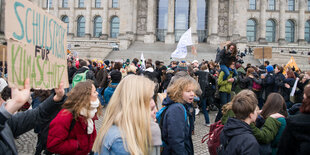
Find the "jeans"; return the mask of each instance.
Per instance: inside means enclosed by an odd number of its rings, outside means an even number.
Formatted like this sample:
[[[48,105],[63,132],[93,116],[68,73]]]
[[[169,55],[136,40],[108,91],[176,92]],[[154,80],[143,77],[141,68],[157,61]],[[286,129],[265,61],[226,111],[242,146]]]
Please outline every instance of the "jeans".
[[[230,101],[231,97],[230,93],[220,92],[220,107],[218,113],[216,117],[215,122],[219,121],[222,117],[222,106],[224,105]]]
[[[98,98],[102,106],[106,105],[105,104],[102,94],[103,88],[97,88],[98,96]]]
[[[206,125],[207,124],[211,123],[210,122],[208,112],[206,109],[207,107],[207,97],[205,97],[203,98],[201,104],[202,102],[202,111],[204,115]]]
[[[221,71],[223,71],[225,73],[223,77],[223,80],[226,80],[230,73],[228,67],[225,65],[220,65]],[[236,70],[235,68],[233,71],[234,72],[233,76],[239,75],[238,74]]]

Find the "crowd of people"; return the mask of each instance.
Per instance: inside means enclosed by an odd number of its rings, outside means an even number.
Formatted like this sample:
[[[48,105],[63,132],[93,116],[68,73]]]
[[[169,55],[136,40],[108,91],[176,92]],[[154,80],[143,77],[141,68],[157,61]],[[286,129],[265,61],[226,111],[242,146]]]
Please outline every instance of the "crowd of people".
[[[171,61],[168,65],[161,61],[148,59],[144,62],[136,58],[131,61],[128,59],[124,62],[80,59],[68,54],[68,72],[69,88],[63,88],[63,82],[53,90],[34,90],[29,88],[29,80],[25,81],[24,89],[9,88],[4,80],[0,78],[1,90],[0,127],[1,134],[0,145],[0,154],[18,154],[14,141],[16,137],[32,129],[38,134],[38,139],[35,154],[136,154],[166,155],[171,154],[195,154],[192,139],[195,126],[195,115],[202,111],[205,121],[206,130],[214,122],[219,122],[224,125],[220,138],[220,144],[217,149],[219,154],[310,154],[310,147],[310,79],[310,72],[304,72],[278,64],[271,65],[267,60],[263,65],[257,66],[249,64],[244,65],[239,55],[245,56],[247,53],[240,54],[237,50],[237,44],[230,43],[219,51],[214,61]],[[97,133],[94,122],[103,112],[105,108],[101,127]],[[208,111],[218,109],[215,120],[210,120]],[[30,106],[25,106],[27,102]]]

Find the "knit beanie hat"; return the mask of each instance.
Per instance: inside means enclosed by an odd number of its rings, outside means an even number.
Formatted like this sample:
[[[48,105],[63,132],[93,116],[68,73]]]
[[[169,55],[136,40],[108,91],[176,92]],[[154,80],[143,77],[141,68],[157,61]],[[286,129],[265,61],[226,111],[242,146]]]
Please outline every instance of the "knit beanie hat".
[[[177,69],[179,71],[187,71],[188,69],[187,65],[185,61],[182,61],[178,64]]]
[[[274,71],[273,66],[269,65],[266,67],[268,73],[269,73]]]
[[[109,66],[110,61],[109,60],[105,60],[104,63],[105,65]]]
[[[122,77],[122,75],[120,71],[114,70],[110,73],[110,74],[112,82],[113,83],[119,83],[121,81]]]

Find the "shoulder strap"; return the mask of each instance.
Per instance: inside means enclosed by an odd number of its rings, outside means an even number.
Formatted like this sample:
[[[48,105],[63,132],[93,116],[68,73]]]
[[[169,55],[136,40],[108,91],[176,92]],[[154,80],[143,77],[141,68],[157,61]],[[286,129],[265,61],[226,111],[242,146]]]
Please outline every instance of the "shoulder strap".
[[[71,132],[76,122],[77,121],[73,118],[70,125],[69,130],[69,134]]]

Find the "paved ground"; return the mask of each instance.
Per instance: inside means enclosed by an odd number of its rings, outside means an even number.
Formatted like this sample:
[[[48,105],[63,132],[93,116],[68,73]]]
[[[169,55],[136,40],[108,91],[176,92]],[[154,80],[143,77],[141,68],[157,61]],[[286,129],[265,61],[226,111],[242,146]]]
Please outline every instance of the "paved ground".
[[[195,155],[209,155],[206,143],[202,144],[201,142],[201,138],[209,131],[209,127],[204,126],[204,117],[202,113],[198,113],[200,114],[196,116],[195,127],[195,135],[192,136],[193,140]],[[18,148],[18,153],[21,155],[33,155],[35,151],[36,141],[37,143],[37,137],[35,133],[32,130],[20,136],[19,138],[15,140],[17,148]],[[95,121],[97,130],[102,126],[101,121],[103,117],[102,117],[97,121],[96,122]],[[209,115],[212,122],[214,122],[214,120],[216,112],[212,111],[211,111]]]

